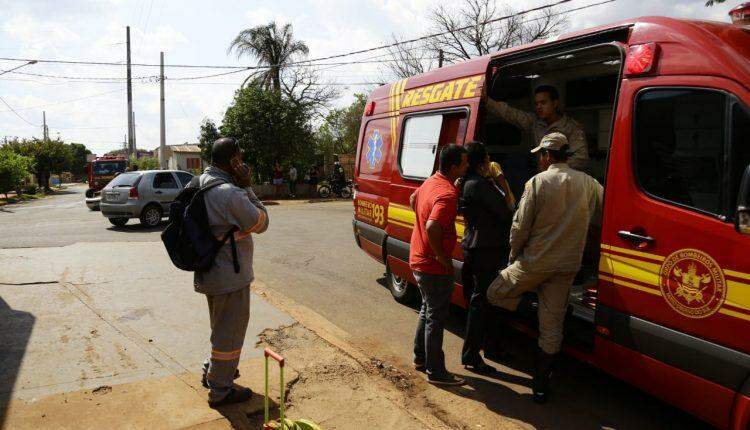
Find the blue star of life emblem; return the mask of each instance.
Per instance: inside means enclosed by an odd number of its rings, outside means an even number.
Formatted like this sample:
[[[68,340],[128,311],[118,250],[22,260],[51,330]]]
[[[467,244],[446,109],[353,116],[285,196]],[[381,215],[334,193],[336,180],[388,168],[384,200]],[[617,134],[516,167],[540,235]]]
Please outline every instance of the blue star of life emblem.
[[[368,151],[366,155],[366,159],[370,168],[372,169],[376,167],[379,163],[383,157],[382,146],[382,138],[380,134],[379,130],[374,130],[372,134],[369,138],[367,143],[368,147]]]

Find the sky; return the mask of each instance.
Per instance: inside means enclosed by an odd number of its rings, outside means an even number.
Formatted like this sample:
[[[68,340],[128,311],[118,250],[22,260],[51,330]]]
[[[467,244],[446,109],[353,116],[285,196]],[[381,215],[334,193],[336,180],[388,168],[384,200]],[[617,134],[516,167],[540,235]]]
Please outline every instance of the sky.
[[[230,41],[243,29],[273,21],[292,24],[295,37],[309,46],[309,59],[359,50],[384,44],[394,35],[405,38],[416,37],[428,32],[430,24],[426,18],[429,10],[442,3],[447,5],[457,3],[421,0],[278,0],[271,2],[215,0],[0,0],[0,58],[100,61],[121,63],[125,60],[125,26],[131,26],[132,63],[158,64],[160,51],[165,52],[165,64],[252,66],[256,62],[251,58],[239,58],[227,52]],[[122,147],[127,129],[125,66],[98,66],[38,63],[21,67],[17,72],[51,75],[56,77],[34,76],[12,72],[0,75],[0,96],[16,113],[0,102],[0,137],[41,137],[42,110],[46,113],[51,138],[83,143],[97,155]],[[219,69],[168,68],[166,72],[166,144],[196,142],[201,121],[207,117],[219,123],[236,90],[247,75],[241,73],[195,80],[169,80],[176,78],[204,76],[227,71]],[[618,0],[613,3],[570,13],[567,32],[640,16],[654,15],[729,21],[727,12],[742,1],[729,0],[724,4],[706,8],[703,0]],[[159,100],[158,67],[133,67],[133,106],[135,114],[137,147],[151,150],[159,145]],[[352,101],[354,92],[368,92],[373,86],[348,85],[382,80],[383,72],[379,64],[356,64],[325,68],[321,73],[325,79],[338,84],[341,94],[333,107],[344,106]],[[516,0],[510,3],[516,11],[549,3],[553,0]],[[342,60],[362,60],[382,56],[384,50],[346,58]],[[22,61],[0,60],[0,73],[26,62]],[[597,0],[574,0],[558,10],[583,6]]]

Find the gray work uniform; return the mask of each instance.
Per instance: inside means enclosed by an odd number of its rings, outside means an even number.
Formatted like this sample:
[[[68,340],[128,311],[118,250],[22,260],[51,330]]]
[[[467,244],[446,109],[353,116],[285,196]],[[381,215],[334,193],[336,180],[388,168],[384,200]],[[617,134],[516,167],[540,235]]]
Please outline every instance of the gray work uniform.
[[[208,272],[196,272],[194,278],[195,291],[205,294],[208,302],[211,330],[211,353],[204,365],[210,390],[209,401],[217,401],[223,399],[233,385],[233,378],[238,365],[249,320],[250,294],[249,287],[254,278],[253,269],[253,244],[252,233],[262,233],[268,228],[268,217],[267,210],[255,195],[251,188],[241,188],[233,184],[231,175],[216,167],[210,165],[199,178],[200,187],[217,180],[227,182],[206,191],[204,198],[212,234],[220,239],[233,227],[237,227],[235,234],[239,273],[235,273],[230,242],[226,243],[217,254],[213,267]]]
[[[598,224],[602,209],[603,187],[589,175],[571,168],[566,163],[557,163],[531,178],[525,185],[525,190],[513,219],[510,235],[510,264],[492,283],[488,289],[487,295],[489,303],[514,311],[520,300],[521,294],[528,291],[536,291],[539,297],[538,315],[540,332],[539,345],[546,353],[553,354],[561,350],[563,326],[571,285],[580,267],[589,227],[592,221]]]
[[[531,134],[534,140],[534,146],[538,145],[544,136],[553,132],[559,132],[565,135],[570,147],[569,152],[568,165],[572,168],[577,170],[586,171],[588,167],[589,156],[585,133],[581,125],[567,115],[563,115],[554,123],[548,124],[540,119],[535,115],[512,107],[506,103],[489,100],[487,104],[489,112],[493,114]]]

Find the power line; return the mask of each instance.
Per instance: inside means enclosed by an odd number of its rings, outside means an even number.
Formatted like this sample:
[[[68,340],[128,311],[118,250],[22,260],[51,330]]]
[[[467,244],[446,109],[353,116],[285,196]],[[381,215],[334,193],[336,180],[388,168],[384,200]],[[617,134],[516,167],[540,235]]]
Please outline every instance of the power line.
[[[333,64],[321,64],[316,62],[327,60],[346,57],[385,49],[438,37],[453,32],[463,31],[474,27],[493,23],[551,8],[570,2],[575,0],[559,0],[554,2],[484,21],[446,31],[433,33],[410,39],[404,40],[360,50],[288,63],[282,66],[287,67],[301,65],[335,65]],[[267,69],[279,65],[251,66],[203,65],[175,64],[165,64],[164,67],[175,68],[201,68],[247,70],[256,69]],[[124,62],[108,62],[96,61],[35,59],[40,63],[76,64],[83,65],[124,66]],[[562,12],[567,13],[584,9],[616,1],[617,0],[607,0],[601,2],[589,4]],[[149,63],[132,63],[132,66],[145,67],[159,67],[159,64]],[[11,61],[34,61],[29,59],[6,57],[0,57],[0,60]],[[357,62],[351,61],[343,64],[357,64]],[[394,60],[382,60],[386,61],[396,61]]]
[[[66,100],[62,100],[43,105],[34,106],[15,109],[15,111],[33,110],[66,103],[70,103],[88,99],[117,92],[121,92],[125,90],[123,89],[114,90],[90,95],[72,99]],[[10,110],[5,111],[0,111],[0,113],[10,112]]]
[[[0,101],[1,101],[19,118],[23,121],[31,126],[35,127],[39,127],[39,125],[38,124],[34,124],[30,122],[24,118],[14,110],[12,106],[11,106],[1,97],[0,96]]]

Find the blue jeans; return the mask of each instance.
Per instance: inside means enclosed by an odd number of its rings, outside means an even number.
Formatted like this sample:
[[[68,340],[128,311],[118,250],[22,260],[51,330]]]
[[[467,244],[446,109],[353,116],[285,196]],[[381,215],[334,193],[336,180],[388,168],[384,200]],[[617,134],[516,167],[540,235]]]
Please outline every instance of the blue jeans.
[[[422,298],[422,303],[419,315],[419,319],[414,340],[414,363],[424,363],[428,374],[438,376],[446,374],[444,354],[442,348],[445,323],[449,315],[449,310],[453,288],[453,275],[435,275],[413,271],[414,275],[417,281]]]

